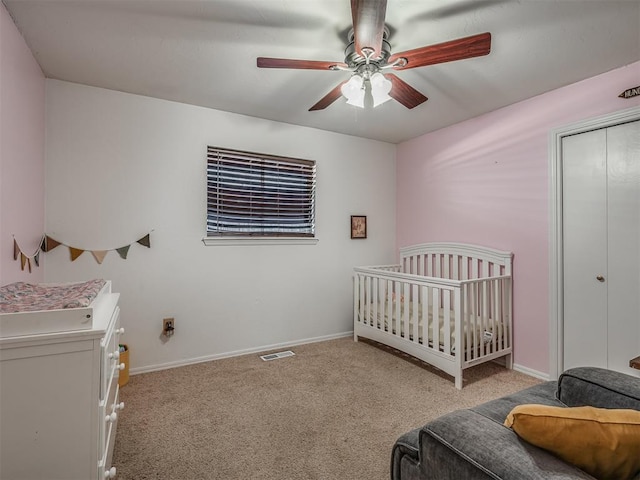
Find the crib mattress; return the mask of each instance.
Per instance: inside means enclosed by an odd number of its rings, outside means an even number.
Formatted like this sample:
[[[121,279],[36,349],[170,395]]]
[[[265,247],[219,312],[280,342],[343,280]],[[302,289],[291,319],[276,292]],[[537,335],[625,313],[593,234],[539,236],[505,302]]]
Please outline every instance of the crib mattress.
[[[467,331],[472,345],[477,346],[492,342],[495,335],[500,333],[493,328],[494,323],[492,318],[486,319],[483,326],[481,317],[476,316],[475,321],[462,322],[464,332],[463,343],[467,348]],[[369,322],[375,324],[378,329],[382,329],[395,335],[397,326],[396,315],[396,307],[394,302],[391,309],[391,318],[387,313],[387,307],[378,306],[378,318],[374,320],[374,312],[373,305],[370,305]],[[426,322],[428,346],[433,346],[433,313],[430,308],[427,315],[423,315],[422,304],[418,304],[418,342],[424,345],[424,331]],[[443,352],[445,345],[444,339],[446,334],[445,327],[445,310],[441,308],[438,312],[438,342]],[[456,330],[455,325],[455,311],[450,309],[449,316],[450,346],[452,355],[455,353]],[[409,301],[409,339],[413,340],[414,325],[413,312],[413,304]],[[401,305],[400,314],[400,336],[405,337],[404,305]]]

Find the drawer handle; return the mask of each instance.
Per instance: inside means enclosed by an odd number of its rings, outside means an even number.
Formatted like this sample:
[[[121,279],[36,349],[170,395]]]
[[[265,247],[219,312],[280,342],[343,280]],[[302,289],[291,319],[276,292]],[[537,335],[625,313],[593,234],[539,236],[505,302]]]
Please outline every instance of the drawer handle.
[[[106,415],[105,420],[105,422],[115,422],[117,419],[117,413],[114,412],[109,415]]]
[[[118,403],[120,404],[114,404],[114,410],[123,410],[125,406],[125,403],[123,402]]]
[[[116,467],[112,467],[108,470],[105,470],[104,473],[104,478],[115,478],[116,474]]]
[[[108,356],[109,359],[119,359],[120,355],[120,352],[118,351],[114,351],[116,352],[109,353]]]
[[[125,365],[124,363],[121,363],[116,367],[121,371],[125,369]]]

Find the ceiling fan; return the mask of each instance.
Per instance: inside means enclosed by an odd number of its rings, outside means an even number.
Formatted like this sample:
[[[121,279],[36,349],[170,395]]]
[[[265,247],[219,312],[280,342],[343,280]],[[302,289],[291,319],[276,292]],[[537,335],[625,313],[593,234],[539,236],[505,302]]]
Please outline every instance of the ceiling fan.
[[[349,33],[344,62],[338,62],[257,57],[258,68],[278,68],[347,71],[352,73],[351,78],[340,83],[308,110],[313,111],[325,109],[343,95],[347,98],[347,103],[364,108],[365,86],[368,82],[375,106],[393,98],[409,109],[414,108],[429,99],[390,71],[398,71],[486,55],[490,52],[492,35],[488,32],[393,54],[388,39],[389,31],[385,24],[387,0],[351,0],[353,27]]]

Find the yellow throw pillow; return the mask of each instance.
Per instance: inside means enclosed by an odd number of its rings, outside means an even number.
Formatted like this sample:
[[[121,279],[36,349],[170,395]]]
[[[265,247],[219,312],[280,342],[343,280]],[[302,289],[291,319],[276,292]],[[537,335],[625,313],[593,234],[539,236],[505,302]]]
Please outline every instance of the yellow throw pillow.
[[[532,444],[549,451],[566,462],[574,465],[599,479],[630,479],[640,472],[640,411],[623,409],[606,409],[591,407],[554,407],[542,405],[529,404],[515,407],[509,414],[504,424],[514,430],[519,437]]]

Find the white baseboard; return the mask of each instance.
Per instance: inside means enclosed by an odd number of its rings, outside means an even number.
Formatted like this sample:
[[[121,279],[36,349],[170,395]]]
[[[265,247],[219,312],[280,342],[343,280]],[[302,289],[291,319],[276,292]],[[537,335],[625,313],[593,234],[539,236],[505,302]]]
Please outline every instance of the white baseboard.
[[[549,374],[537,371],[533,369],[520,365],[513,363],[513,370],[517,371],[536,378],[547,381],[551,380]]]
[[[292,341],[246,349],[205,356],[165,363],[132,368],[129,375],[133,375],[168,369],[232,357],[259,353],[284,348],[288,348],[301,345],[331,340],[353,336],[353,331],[352,331]],[[550,375],[527,367],[513,363],[513,370],[546,381],[550,380]]]
[[[353,336],[353,331],[292,341],[246,349],[199,357],[171,362],[134,368],[130,369],[130,375],[134,375],[144,373],[174,368],[194,364],[227,358],[250,354],[260,353],[281,348],[287,348],[295,346]]]

